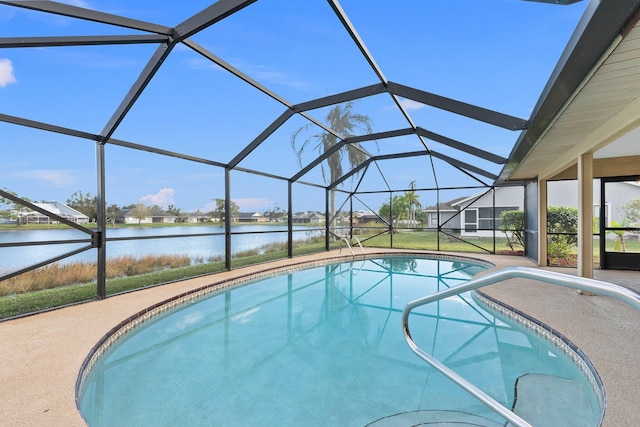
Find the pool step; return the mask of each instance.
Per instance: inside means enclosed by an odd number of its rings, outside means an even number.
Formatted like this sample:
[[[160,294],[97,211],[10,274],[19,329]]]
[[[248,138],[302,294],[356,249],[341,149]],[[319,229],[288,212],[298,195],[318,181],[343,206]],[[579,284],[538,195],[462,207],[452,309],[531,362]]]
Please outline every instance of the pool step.
[[[366,425],[366,427],[387,427],[420,426],[438,427],[453,426],[460,427],[464,426],[503,427],[505,423],[501,423],[479,416],[459,411],[437,410],[420,410],[400,413],[381,418]]]
[[[592,407],[582,387],[574,380],[551,375],[537,374],[526,374],[516,379],[515,390],[515,399],[512,410],[526,421],[535,426],[555,426],[566,425],[566,420],[571,420],[574,425],[579,426],[592,424]]]

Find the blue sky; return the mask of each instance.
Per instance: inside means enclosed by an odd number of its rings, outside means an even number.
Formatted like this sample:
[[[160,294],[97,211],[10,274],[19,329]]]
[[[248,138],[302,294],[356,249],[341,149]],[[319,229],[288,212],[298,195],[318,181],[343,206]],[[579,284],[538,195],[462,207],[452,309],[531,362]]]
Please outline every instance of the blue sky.
[[[540,94],[587,3],[564,6],[516,0],[413,1],[386,2],[375,0],[342,0],[341,5],[388,80],[528,120]],[[194,41],[293,104],[380,82],[325,0],[261,0],[191,37]],[[284,111],[284,106],[183,46],[176,47],[114,134],[113,138],[227,163]],[[0,49],[0,113],[93,133],[100,133],[156,48],[156,44]],[[96,194],[94,142],[0,122],[0,185],[32,200],[65,200],[75,191]],[[125,205],[140,202],[165,206],[171,203],[185,211],[208,210],[212,199],[224,197],[224,169],[106,144],[107,204]],[[506,158],[519,135],[405,99],[401,102],[416,125]],[[434,178],[428,157],[381,162],[367,172],[361,190],[404,189],[412,182],[422,188],[465,186],[479,183],[436,158],[433,162],[438,174]],[[0,5],[0,37],[139,34],[131,30]],[[208,1],[75,1],[66,3],[173,27],[208,5]],[[290,135],[309,121],[296,115],[281,127],[239,165],[288,178],[300,167],[290,144]],[[287,207],[287,183],[236,171],[231,174],[232,197],[243,210],[264,210],[274,206]],[[356,101],[356,112],[370,116],[375,132],[410,127],[387,93]],[[374,155],[423,149],[416,135],[363,144]],[[323,190],[297,184],[294,188],[294,210],[324,210]],[[427,140],[431,149],[498,174],[501,166],[479,161],[466,154]],[[355,209],[379,208],[380,197],[366,195]],[[304,181],[323,184],[320,167],[303,177]],[[423,206],[434,202],[434,195],[426,192],[421,194]],[[322,122],[327,108],[308,113]],[[310,148],[302,160],[304,166],[317,154]]]

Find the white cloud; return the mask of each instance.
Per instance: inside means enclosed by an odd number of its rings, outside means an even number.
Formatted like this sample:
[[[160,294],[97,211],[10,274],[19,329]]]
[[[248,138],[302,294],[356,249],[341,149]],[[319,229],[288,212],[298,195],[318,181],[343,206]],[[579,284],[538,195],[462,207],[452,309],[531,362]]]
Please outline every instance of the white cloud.
[[[12,62],[7,58],[0,58],[0,87],[4,87],[10,84],[16,83],[17,81],[14,75],[14,70]]]
[[[185,64],[190,68],[198,70],[205,70],[209,69],[218,70],[222,70],[224,69],[213,62],[200,57],[195,58],[190,58],[185,60]]]
[[[271,200],[260,198],[242,198],[238,199],[232,199],[238,206],[240,210],[244,212],[263,211],[274,205],[274,202]]]
[[[250,77],[263,84],[269,85],[271,84],[290,87],[296,89],[303,90],[307,90],[311,87],[307,82],[295,79],[289,74],[272,69],[265,65],[247,63],[240,60],[236,60],[231,63],[232,66]],[[203,70],[210,69],[219,70],[223,70],[223,68],[214,63],[203,58],[194,58],[186,61],[187,66],[194,69]]]
[[[251,67],[247,70],[247,74],[254,77],[258,81],[292,88],[302,90],[308,90],[311,86],[305,81],[297,80],[290,75],[285,73],[273,70],[269,70],[266,66],[257,66]]]
[[[213,201],[210,202],[204,205],[204,207],[196,209],[198,210],[205,213],[211,212],[215,210],[217,206],[215,202]]]
[[[400,104],[407,110],[417,110],[421,109],[425,107],[425,104],[408,99],[401,99]]]
[[[419,110],[425,107],[426,105],[409,99],[401,98],[399,100],[400,105],[407,110],[411,111],[412,110]],[[396,110],[398,108],[396,104],[392,104],[385,107],[384,108],[385,111],[389,111]]]
[[[146,204],[153,205],[157,205],[165,208],[170,205],[175,203],[173,198],[176,191],[172,188],[162,188],[155,194],[149,194],[144,196],[140,198],[140,202]]]
[[[20,178],[24,178],[42,181],[45,181],[52,184],[57,187],[63,187],[67,185],[75,183],[79,181],[78,177],[71,171],[65,170],[28,170],[14,173],[13,175]]]

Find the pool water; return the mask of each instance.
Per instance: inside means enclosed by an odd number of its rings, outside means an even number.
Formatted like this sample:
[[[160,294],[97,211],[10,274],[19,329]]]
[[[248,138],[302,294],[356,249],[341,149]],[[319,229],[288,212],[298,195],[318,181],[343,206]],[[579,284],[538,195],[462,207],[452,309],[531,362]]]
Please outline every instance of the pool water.
[[[468,281],[482,266],[455,260],[392,257],[303,269],[221,291],[169,310],[127,333],[103,354],[91,371],[79,395],[79,407],[89,426],[239,426],[262,425],[295,426],[350,426],[381,425],[384,420],[401,420],[402,416],[425,417],[445,410],[485,417],[488,425],[505,425],[503,420],[412,353],[404,340],[401,325],[402,310],[408,301]],[[574,381],[588,409],[578,415],[569,410],[564,425],[598,426],[601,411],[596,394],[576,365],[550,343],[482,309],[470,294],[465,294],[415,309],[409,320],[416,343],[506,406],[513,406],[515,381],[524,374],[541,374]]]

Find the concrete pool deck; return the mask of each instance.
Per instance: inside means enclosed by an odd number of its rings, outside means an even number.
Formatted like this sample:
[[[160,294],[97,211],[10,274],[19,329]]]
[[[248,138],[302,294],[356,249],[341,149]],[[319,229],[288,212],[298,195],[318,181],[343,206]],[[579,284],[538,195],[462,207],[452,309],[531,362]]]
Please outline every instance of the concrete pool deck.
[[[124,320],[150,306],[185,292],[211,284],[262,271],[272,267],[282,267],[322,259],[344,257],[337,251],[282,260],[266,265],[258,265],[156,287],[0,323],[0,424],[10,426],[84,426],[84,422],[76,408],[75,389],[78,373],[86,357],[96,343],[115,326]],[[556,329],[584,351],[596,368],[603,382],[607,395],[607,405],[603,426],[637,426],[640,422],[640,312],[626,304],[608,297],[578,295],[577,291],[523,279],[513,279],[483,289],[486,293],[522,311]],[[594,278],[622,285],[640,292],[640,272],[612,271],[596,270]],[[531,261],[522,257],[470,254],[455,255],[486,260],[496,265],[495,269],[516,266],[536,267]],[[380,254],[407,251],[377,250],[367,248],[367,254]],[[575,269],[549,269],[575,275]],[[398,324],[398,334],[402,333]]]

